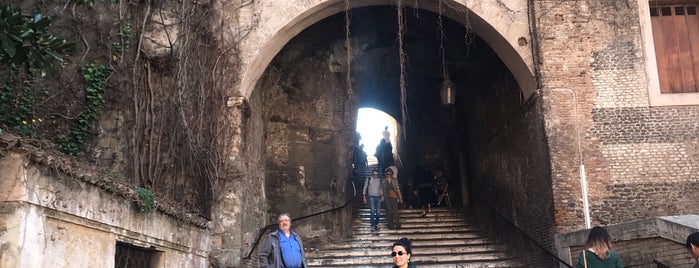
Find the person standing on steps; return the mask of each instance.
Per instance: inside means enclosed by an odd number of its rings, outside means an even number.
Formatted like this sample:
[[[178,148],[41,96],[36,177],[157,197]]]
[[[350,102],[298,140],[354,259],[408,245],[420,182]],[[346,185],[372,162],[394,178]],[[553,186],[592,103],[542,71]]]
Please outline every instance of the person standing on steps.
[[[278,218],[279,229],[269,234],[265,242],[259,252],[259,263],[261,268],[307,268],[302,240],[299,235],[291,230],[291,219],[288,213],[281,213]]]
[[[382,170],[390,166],[393,166],[395,162],[394,160],[392,144],[390,142],[386,142],[383,147],[382,150],[382,159],[383,163]]]
[[[368,164],[367,159],[367,155],[365,151],[364,150],[364,144],[360,144],[355,150],[353,157],[353,174],[356,178],[360,178],[365,176],[366,168]]]
[[[623,268],[624,265],[618,253],[612,250],[610,245],[611,237],[603,227],[593,227],[590,231],[584,250],[579,255],[578,262],[575,268]]]
[[[433,173],[426,162],[423,161],[421,166],[416,167],[413,177],[412,190],[413,188],[413,194],[415,201],[415,205],[423,210],[421,216],[425,217],[428,205],[436,199],[433,189]]]
[[[384,152],[384,148],[386,145],[386,143],[384,139],[380,139],[379,143],[376,148],[374,155],[376,157],[377,161],[377,169],[379,170],[383,170],[385,167],[384,156],[383,158]]]
[[[379,176],[379,170],[373,170],[371,177],[367,178],[365,181],[363,189],[363,200],[364,204],[367,204],[367,195],[369,199],[368,199],[370,207],[370,218],[371,226],[372,230],[377,230],[380,228],[378,226],[380,214],[380,210],[381,202],[384,201],[384,189],[385,187],[384,182]]]
[[[385,142],[387,143],[391,143],[390,137],[390,133],[388,129],[388,126],[385,126],[384,130],[382,131],[382,135]]]
[[[398,210],[398,204],[403,204],[403,199],[398,180],[398,179],[393,176],[397,173],[397,169],[395,166],[391,166],[385,169],[386,183],[385,191],[385,196],[389,197],[385,199],[386,215],[387,224],[389,229],[398,229],[401,227],[400,224]]]
[[[433,182],[434,186],[433,185],[435,199],[434,202],[436,205],[438,197],[446,190],[449,192],[448,186],[449,182],[449,179],[445,176],[444,171],[443,169],[439,168],[435,170]]]
[[[392,246],[392,251],[391,253],[392,259],[395,265],[393,268],[418,268],[414,264],[410,262],[412,251],[411,252],[412,245],[411,247],[412,242],[406,238],[402,238],[396,242]]]

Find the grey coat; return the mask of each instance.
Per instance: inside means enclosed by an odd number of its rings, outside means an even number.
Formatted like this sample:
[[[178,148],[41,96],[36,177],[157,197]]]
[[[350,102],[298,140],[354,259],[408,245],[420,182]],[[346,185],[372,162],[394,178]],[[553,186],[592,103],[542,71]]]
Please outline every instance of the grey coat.
[[[259,264],[261,268],[283,268],[283,264],[281,258],[281,253],[279,244],[278,229],[269,234],[266,240],[261,248],[259,252]],[[303,244],[301,238],[298,234],[291,230],[291,235],[298,241],[301,251],[303,263],[304,268],[308,267],[306,262],[304,249]]]

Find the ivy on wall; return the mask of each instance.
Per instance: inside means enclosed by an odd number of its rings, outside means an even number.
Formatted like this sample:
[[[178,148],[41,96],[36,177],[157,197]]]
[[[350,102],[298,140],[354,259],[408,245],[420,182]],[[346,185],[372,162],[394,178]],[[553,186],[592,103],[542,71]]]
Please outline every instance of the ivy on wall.
[[[3,112],[0,116],[0,129],[3,127],[25,137],[33,137],[37,126],[42,123],[43,119],[35,115],[34,106],[49,94],[47,89],[36,86],[38,79],[48,73],[55,74],[55,64],[64,61],[68,54],[74,50],[75,45],[53,34],[48,30],[52,20],[37,13],[31,16],[23,14],[21,9],[2,4],[0,8],[0,66],[7,67],[4,71],[6,77],[0,85],[0,108]]]
[[[245,32],[224,32],[234,28],[211,23],[218,11],[211,6],[187,1],[180,3],[160,1],[69,0],[60,2],[38,1],[32,5],[34,9],[52,12],[53,26],[65,39],[49,32],[52,20],[39,14],[24,15],[20,9],[0,4],[0,133],[7,131],[30,137],[33,144],[49,148],[54,145],[49,140],[56,141],[55,146],[64,153],[90,159],[92,163],[109,163],[112,177],[129,181],[133,185],[138,185],[165,200],[177,202],[208,217],[220,187],[239,168],[231,164],[229,156],[234,133],[227,118],[237,114],[226,105],[231,96],[230,85],[237,83],[234,74],[239,67],[236,44],[219,43],[223,36],[245,36]],[[108,131],[106,139],[118,138],[124,148],[91,148],[90,144],[103,109],[113,115],[119,113],[121,126]],[[167,36],[166,42],[157,43],[171,52],[155,57],[143,52],[143,41],[153,32]],[[77,46],[66,39],[77,43],[78,54],[67,59]],[[151,16],[159,16],[163,21],[151,20]]]
[[[65,153],[75,155],[81,152],[87,135],[88,135],[92,126],[98,118],[104,101],[104,95],[106,87],[106,81],[112,71],[110,67],[103,65],[88,64],[82,67],[83,77],[88,85],[85,89],[85,93],[86,101],[83,110],[78,117],[71,131],[70,135],[62,135],[58,137],[58,147]]]
[[[146,213],[150,212],[154,210],[156,205],[156,200],[154,195],[151,191],[147,189],[142,187],[136,186],[136,188],[135,188],[139,198],[138,202],[140,209],[141,207],[141,212],[145,212]]]

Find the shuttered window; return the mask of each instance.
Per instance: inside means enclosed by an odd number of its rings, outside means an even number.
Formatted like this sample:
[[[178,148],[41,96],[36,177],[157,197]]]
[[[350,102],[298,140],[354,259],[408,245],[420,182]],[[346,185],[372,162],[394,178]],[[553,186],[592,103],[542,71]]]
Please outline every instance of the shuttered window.
[[[650,4],[650,11],[651,21],[661,94],[684,93],[692,93],[699,92],[699,16],[697,16],[697,4]]]

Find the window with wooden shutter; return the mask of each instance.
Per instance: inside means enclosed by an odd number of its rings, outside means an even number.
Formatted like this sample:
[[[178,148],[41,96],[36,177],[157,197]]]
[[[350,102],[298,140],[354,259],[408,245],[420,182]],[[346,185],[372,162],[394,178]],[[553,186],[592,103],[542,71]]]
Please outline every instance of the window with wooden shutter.
[[[699,92],[699,18],[696,3],[682,3],[674,4],[663,1],[660,3],[650,3],[649,9],[650,13],[653,40],[657,65],[659,85],[662,94],[683,93],[694,93]]]

